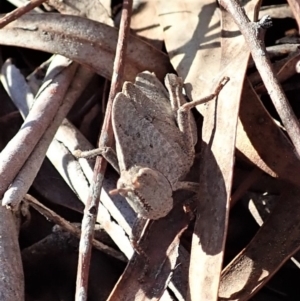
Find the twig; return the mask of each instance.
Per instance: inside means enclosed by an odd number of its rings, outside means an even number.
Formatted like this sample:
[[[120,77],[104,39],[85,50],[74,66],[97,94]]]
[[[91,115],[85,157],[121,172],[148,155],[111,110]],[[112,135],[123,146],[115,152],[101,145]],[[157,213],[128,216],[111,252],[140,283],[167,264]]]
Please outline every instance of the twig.
[[[251,22],[238,2],[234,0],[219,0],[220,4],[229,12],[235,21],[243,35],[247,43],[252,55],[254,61],[263,81],[273,103],[281,119],[283,124],[293,143],[299,156],[300,154],[300,127],[297,119],[275,75],[272,69],[270,61],[268,58],[264,43],[263,44],[262,33],[263,29],[269,27],[271,22],[270,17],[267,16],[258,22]]]
[[[93,178],[93,174],[94,160],[87,160],[82,158],[77,161],[71,154],[74,150],[79,149],[85,150],[92,149],[93,145],[82,135],[83,134],[65,119],[57,133],[47,153],[49,159],[68,184],[76,193],[84,204],[88,198],[90,184]],[[131,227],[136,217],[132,209],[124,198],[119,195],[115,196],[111,196],[108,192],[115,188],[117,177],[114,172],[106,173],[102,184],[101,197],[101,201],[98,208],[100,212],[97,217],[97,222],[101,224],[104,229],[127,258],[132,258],[133,250],[128,238],[124,232],[125,231],[129,236],[131,232]],[[67,168],[64,160],[57,160],[57,157],[66,158],[66,151],[69,151],[68,157],[71,157],[78,164],[75,171],[71,171],[69,167],[74,165],[73,161],[68,161]],[[82,179],[82,171],[84,175],[84,179]]]
[[[7,59],[2,66],[1,69],[0,79],[3,86],[7,93],[15,104],[24,120],[26,118],[32,105],[34,101],[34,96],[24,76],[17,67],[13,64],[11,59]]]
[[[1,300],[24,300],[24,278],[21,257],[19,245],[18,240],[18,234],[16,229],[16,225],[11,211],[0,205],[0,238],[1,236],[0,243],[0,292]]]
[[[47,0],[31,0],[31,1],[18,8],[7,14],[5,16],[0,19],[0,29],[12,22],[26,13],[30,11],[41,4]]]
[[[46,154],[48,148],[58,128],[69,111],[89,82],[93,73],[83,67],[78,67],[73,79],[73,81],[69,87],[65,96],[62,104],[59,108],[52,122],[32,152],[12,184],[6,192],[1,203],[4,205],[10,205],[14,206],[20,202],[29,189],[37,174],[41,166]],[[26,113],[25,103],[20,103],[25,97],[19,94],[20,98],[14,98],[13,100],[20,109]],[[52,70],[57,69],[56,65],[52,65]],[[26,81],[22,87],[26,86]]]
[[[52,121],[58,110],[67,91],[76,69],[76,65],[71,63],[64,58],[57,56],[57,64],[61,64],[62,70],[56,69],[57,73],[52,76],[52,80],[49,84],[49,81],[42,86],[34,104],[18,133],[13,137],[0,154],[0,197],[2,197],[4,193],[26,161],[32,152],[34,148]]]
[[[93,238],[94,231],[94,227],[96,219],[102,184],[107,163],[103,158],[98,156],[96,160],[89,198],[86,203],[85,211],[82,223],[82,234],[80,242],[78,267],[76,287],[76,292],[75,301],[87,301],[87,293],[89,269],[91,253],[91,242]],[[124,0],[123,5],[119,34],[113,71],[111,87],[104,121],[98,144],[98,148],[111,147],[113,143],[113,133],[111,121],[111,115],[113,100],[117,92],[121,91],[125,62],[125,57],[130,27],[130,20],[132,8],[132,0]]]
[[[266,47],[267,52],[270,60],[277,60],[292,54],[292,53],[300,51],[299,50],[299,44],[280,44],[278,45],[274,45]],[[248,64],[248,68],[252,68],[255,67],[255,63],[253,62],[252,57],[251,57]]]
[[[80,238],[81,233],[80,229],[77,228],[66,220],[42,204],[36,199],[32,196],[28,194],[23,198],[29,203],[30,207],[31,206],[43,215],[49,220],[54,223],[58,224],[63,229],[69,232],[73,235],[78,238]],[[92,241],[92,245],[97,249],[117,259],[122,261],[127,262],[127,260],[124,256],[123,254],[108,246],[94,239]]]

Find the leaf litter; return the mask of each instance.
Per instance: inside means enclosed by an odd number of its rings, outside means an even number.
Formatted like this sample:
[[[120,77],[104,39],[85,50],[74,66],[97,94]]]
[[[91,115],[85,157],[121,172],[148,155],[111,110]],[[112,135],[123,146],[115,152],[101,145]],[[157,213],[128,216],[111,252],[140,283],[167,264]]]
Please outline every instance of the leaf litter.
[[[132,29],[125,58],[124,80],[133,81],[138,73],[147,70],[155,73],[160,81],[167,73],[176,72],[183,80],[186,95],[192,100],[197,100],[212,93],[221,77],[226,76],[231,78],[216,99],[197,106],[196,119],[199,140],[194,164],[185,180],[200,184],[196,195],[186,191],[174,192],[174,207],[166,217],[148,223],[138,243],[147,256],[134,252],[130,243],[136,214],[122,197],[108,194],[116,187],[118,175],[109,167],[105,175],[96,222],[101,226],[101,235],[95,232],[95,238],[115,249],[111,253],[122,261],[109,257],[109,247],[92,253],[89,282],[87,297],[76,293],[76,300],[208,300],[290,300],[299,295],[298,286],[293,284],[299,276],[298,253],[298,234],[299,157],[297,145],[297,119],[300,113],[297,99],[298,79],[297,19],[298,3],[291,0],[282,10],[280,5],[262,6],[261,14],[266,12],[274,17],[274,26],[257,35],[259,39],[265,39],[276,77],[287,89],[288,100],[281,98],[284,111],[289,100],[296,118],[282,113],[276,103],[277,113],[268,96],[275,97],[260,79],[259,70],[264,81],[264,65],[254,66],[250,59],[250,44],[247,34],[263,23],[249,23],[240,28],[247,39],[239,32],[238,8],[230,1],[221,1],[219,7],[215,1],[204,0],[200,1],[173,1],[171,5],[164,1],[136,1],[133,6]],[[107,80],[111,80],[118,34],[121,6],[101,1],[53,1],[40,7],[39,13],[27,13],[0,30],[1,62],[11,58],[16,62],[6,62],[2,71],[3,108],[0,118],[1,132],[1,183],[3,202],[11,205],[15,217],[21,225],[15,232],[11,208],[1,207],[1,225],[10,232],[0,242],[4,252],[0,254],[2,274],[11,282],[12,290],[0,287],[5,300],[10,300],[13,291],[15,300],[55,300],[63,297],[67,300],[74,300],[78,244],[67,259],[62,248],[53,253],[52,244],[66,239],[62,230],[51,235],[52,224],[40,218],[33,206],[27,205],[25,195],[29,191],[37,199],[63,217],[73,222],[81,222],[82,203],[86,203],[92,181],[93,159],[75,159],[72,154],[77,149],[88,150],[96,146],[96,140],[87,141],[77,129],[83,120],[87,123],[84,127],[98,135],[102,120],[83,116],[99,116],[98,103],[105,108],[107,97]],[[77,119],[72,120],[72,112],[61,117],[59,124],[67,116],[55,137],[54,133],[60,124],[54,125],[57,103],[45,120],[37,103],[24,109],[31,116],[29,128],[25,122],[18,133],[9,130],[21,126],[10,100],[27,102],[41,82],[35,75],[48,57],[45,53],[60,54],[73,61],[73,86],[56,79],[59,75],[65,81],[69,66],[57,67],[48,80],[49,87],[58,83],[60,93],[68,95],[72,103],[76,101]],[[274,207],[267,209],[269,216],[257,225],[253,216],[253,205],[259,212],[260,205],[251,201],[252,195],[273,197],[276,201]],[[244,4],[245,12],[251,20],[257,20],[260,2],[253,0]],[[49,253],[39,253],[25,260],[26,248],[40,249],[43,244],[48,245]],[[15,2],[5,1],[2,13],[12,12]],[[47,155],[57,170],[41,162],[51,142]],[[296,45],[273,45],[285,36]],[[7,64],[15,64],[22,72],[8,71]],[[231,197],[237,190],[238,198],[230,205]],[[25,266],[24,273],[19,258],[23,253]],[[16,262],[16,270],[10,269],[7,263]],[[31,138],[21,137],[24,127]],[[7,201],[8,191],[13,191],[12,200]],[[128,258],[126,269],[121,252]],[[73,282],[67,280],[67,273],[72,273]],[[43,141],[47,141],[41,154],[39,150]],[[53,121],[51,137],[46,135]],[[43,86],[38,94],[49,93]],[[282,277],[288,277],[289,286],[282,281]],[[98,269],[105,260],[110,263]],[[51,177],[60,183],[54,186]],[[13,249],[16,257],[9,257]],[[20,247],[16,245],[19,234]],[[103,279],[99,285],[98,274]],[[63,289],[58,280],[66,285]],[[40,278],[38,270],[44,271]]]

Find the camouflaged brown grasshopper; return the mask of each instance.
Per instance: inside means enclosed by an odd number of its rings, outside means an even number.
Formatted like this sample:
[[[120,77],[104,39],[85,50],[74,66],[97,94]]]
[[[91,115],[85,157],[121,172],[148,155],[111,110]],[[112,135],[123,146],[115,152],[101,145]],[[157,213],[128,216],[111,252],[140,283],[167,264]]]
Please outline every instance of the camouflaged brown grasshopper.
[[[135,83],[125,82],[123,86],[122,92],[118,93],[114,101],[112,111],[112,124],[116,142],[116,154],[110,150],[94,150],[90,152],[82,152],[75,154],[84,157],[101,153],[121,174],[116,187],[111,193],[118,193],[125,197],[138,216],[144,219],[158,219],[167,215],[173,207],[173,192],[180,189],[185,189],[197,191],[198,184],[184,181],[184,178],[189,171],[193,163],[195,155],[194,147],[197,141],[197,135],[195,121],[191,112],[191,108],[215,98],[229,79],[224,77],[213,94],[197,101],[187,102],[182,92],[183,86],[182,79],[173,74],[167,74],[165,78],[165,88],[155,75],[149,72],[142,72],[135,78]]]

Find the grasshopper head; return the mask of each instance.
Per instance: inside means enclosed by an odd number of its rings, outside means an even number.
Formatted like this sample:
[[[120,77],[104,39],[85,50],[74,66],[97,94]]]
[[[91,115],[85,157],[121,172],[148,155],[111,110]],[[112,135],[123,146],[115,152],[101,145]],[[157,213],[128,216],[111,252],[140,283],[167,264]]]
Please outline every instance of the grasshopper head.
[[[123,171],[117,183],[117,188],[110,192],[111,194],[118,193],[126,198],[133,209],[141,216],[148,219],[158,219],[167,215],[173,206],[172,192],[172,188],[165,176],[158,171],[150,168],[138,166],[134,166],[127,171]]]

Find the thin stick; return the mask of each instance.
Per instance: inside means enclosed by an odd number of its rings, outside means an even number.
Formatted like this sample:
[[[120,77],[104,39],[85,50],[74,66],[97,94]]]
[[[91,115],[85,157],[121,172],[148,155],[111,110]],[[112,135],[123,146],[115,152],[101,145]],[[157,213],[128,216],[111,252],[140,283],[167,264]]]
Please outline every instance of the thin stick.
[[[81,233],[80,229],[79,229],[59,215],[39,202],[37,199],[32,196],[28,194],[23,198],[29,203],[29,205],[32,207],[45,217],[50,221],[60,226],[64,230],[69,232],[73,235],[78,238],[80,238]],[[120,252],[94,239],[92,241],[92,245],[97,249],[115,258],[124,262],[128,262],[127,261],[123,254]]]
[[[54,143],[52,140],[59,127],[71,108],[88,84],[89,83],[93,73],[84,67],[78,67],[71,79],[72,81],[54,118],[49,126],[46,130],[41,138],[36,145],[34,149],[13,181],[8,189],[5,193],[2,201],[2,205],[15,206],[22,200],[32,184],[41,166],[50,145]],[[28,111],[24,102],[26,95],[21,95],[28,90],[27,84],[24,78],[22,87],[17,95],[12,91],[8,94],[12,95],[14,103],[24,112],[28,114]],[[7,62],[3,72],[7,69],[17,69],[13,66],[10,66],[11,62]],[[18,69],[12,73],[15,77],[22,76]],[[13,84],[7,84],[7,89],[11,90],[16,89]],[[7,81],[9,74],[3,76],[2,82]],[[52,70],[55,70],[55,66],[60,66],[56,64],[52,64]],[[22,83],[22,80],[18,81]]]
[[[52,62],[53,66],[60,66],[61,70],[56,74],[50,75],[47,82],[40,88],[40,92],[36,97],[35,101],[22,126],[18,132],[5,147],[0,154],[0,196],[1,198],[20,170],[49,126],[52,122],[60,107],[75,73],[77,65],[69,60],[61,56],[57,56],[56,59]]]
[[[0,20],[0,29],[17,19],[26,13],[30,11],[41,4],[47,0],[31,0],[31,1],[18,8],[7,14],[3,17]]]
[[[244,37],[250,50],[254,61],[272,101],[277,111],[288,134],[294,145],[299,156],[300,154],[300,128],[299,123],[282,89],[272,69],[270,61],[268,58],[265,46],[263,42],[262,33],[263,29],[269,27],[271,22],[270,17],[268,16],[260,20],[260,22],[251,22],[238,2],[234,0],[219,0],[220,4],[229,12],[235,21]]]
[[[1,300],[25,300],[24,291],[24,276],[20,249],[18,241],[18,233],[16,227],[15,220],[11,211],[0,205],[0,238],[0,277],[1,281],[0,282]]]
[[[92,182],[89,197],[86,204],[82,225],[82,233],[80,242],[78,267],[75,300],[78,301],[87,301],[87,293],[89,269],[91,253],[91,244],[94,232],[94,227],[97,215],[101,189],[107,163],[104,158],[98,156],[96,160]],[[125,62],[125,57],[130,27],[130,20],[132,8],[132,0],[123,0],[123,6],[118,41],[115,58],[110,92],[107,105],[106,113],[98,143],[98,148],[108,147],[112,147],[114,138],[111,120],[111,114],[113,101],[116,95],[121,89],[123,82],[123,77]]]

